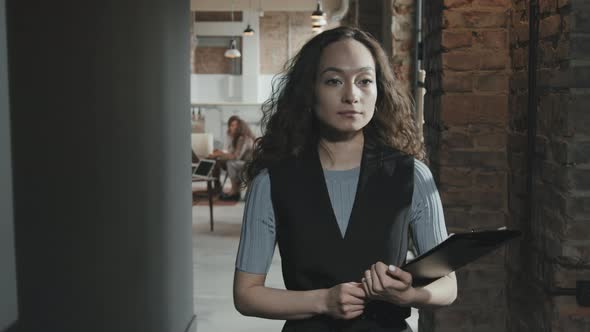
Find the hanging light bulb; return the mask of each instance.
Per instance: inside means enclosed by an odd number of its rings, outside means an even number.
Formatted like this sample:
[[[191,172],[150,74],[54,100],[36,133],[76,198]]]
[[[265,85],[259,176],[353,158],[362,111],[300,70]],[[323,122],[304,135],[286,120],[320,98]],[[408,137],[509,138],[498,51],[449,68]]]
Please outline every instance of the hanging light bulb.
[[[231,59],[237,58],[241,57],[241,53],[239,51],[236,46],[236,42],[235,38],[232,38],[230,42],[230,48],[225,51],[224,56]],[[232,2],[231,18],[231,22],[233,23],[234,13],[234,6],[235,2],[236,1]]]
[[[316,25],[320,25],[323,26],[327,24],[327,21],[325,17],[323,18],[318,18],[320,19],[314,18],[312,20],[312,24]]]
[[[312,27],[312,31],[315,32],[320,32],[322,31],[322,27],[321,26],[313,25]]]
[[[250,36],[254,35],[254,31],[251,27],[250,22],[250,16],[252,13],[252,1],[250,0],[249,7],[248,17],[248,21],[247,28],[243,31],[243,35],[246,36]]]
[[[251,27],[250,24],[248,24],[246,29],[243,31],[243,35],[246,36],[250,36],[254,35],[254,31],[255,32]]]
[[[321,31],[323,27],[327,24],[326,16],[325,12],[323,12],[321,4],[322,3],[318,0],[316,10],[312,13],[311,17],[312,21],[312,30],[313,32],[317,32]]]
[[[237,49],[236,44],[236,40],[234,39],[232,39],[230,43],[230,47],[229,49],[225,51],[224,56],[231,59],[241,57],[241,54],[239,50]]]
[[[311,18],[319,20],[320,19],[324,19],[325,21],[326,14],[324,13],[322,9],[321,2],[318,0],[316,10],[312,13]]]

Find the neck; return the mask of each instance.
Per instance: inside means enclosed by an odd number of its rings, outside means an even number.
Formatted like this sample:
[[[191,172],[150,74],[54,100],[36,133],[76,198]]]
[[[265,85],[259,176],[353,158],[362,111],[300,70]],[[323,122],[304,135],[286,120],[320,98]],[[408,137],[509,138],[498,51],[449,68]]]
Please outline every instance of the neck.
[[[329,170],[344,170],[359,167],[361,162],[364,142],[364,135],[362,130],[346,136],[340,135],[337,140],[331,139],[331,137],[322,137],[319,142],[318,150],[321,163],[323,168]]]

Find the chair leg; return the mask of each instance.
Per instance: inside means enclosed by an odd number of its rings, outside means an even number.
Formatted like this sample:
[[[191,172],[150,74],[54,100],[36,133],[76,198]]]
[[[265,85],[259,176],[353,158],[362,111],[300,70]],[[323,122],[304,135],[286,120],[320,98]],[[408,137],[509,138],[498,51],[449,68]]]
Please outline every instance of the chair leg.
[[[210,231],[213,232],[214,230],[213,208],[213,195],[212,180],[208,180],[207,183],[207,189],[209,202],[210,216]]]

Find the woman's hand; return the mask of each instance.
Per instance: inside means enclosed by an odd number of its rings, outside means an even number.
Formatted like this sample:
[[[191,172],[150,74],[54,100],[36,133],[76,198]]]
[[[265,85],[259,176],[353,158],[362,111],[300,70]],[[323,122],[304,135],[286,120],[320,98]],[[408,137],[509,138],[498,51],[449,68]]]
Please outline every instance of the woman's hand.
[[[223,152],[223,151],[216,149],[207,157],[207,159],[224,160],[231,159],[227,157],[229,154]]]
[[[365,306],[365,302],[366,296],[361,283],[353,282],[346,283],[343,283],[326,290],[323,303],[324,303],[324,307],[322,313],[337,319],[352,319],[359,316],[363,313]]]
[[[392,265],[388,266],[381,262],[377,262],[365,271],[362,281],[362,285],[364,290],[367,295],[368,299],[385,301],[402,306],[410,306],[418,300],[418,289],[412,287],[412,277],[410,273],[404,271],[399,268]]]

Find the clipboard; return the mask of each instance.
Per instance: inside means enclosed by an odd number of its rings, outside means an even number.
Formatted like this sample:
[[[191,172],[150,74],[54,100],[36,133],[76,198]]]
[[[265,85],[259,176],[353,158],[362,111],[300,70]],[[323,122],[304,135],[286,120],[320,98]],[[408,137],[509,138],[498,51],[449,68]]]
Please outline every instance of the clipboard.
[[[498,230],[493,230],[453,234],[440,244],[401,267],[405,271],[413,275],[413,286],[423,286],[460,268],[476,260],[500,247],[510,240],[520,236],[521,232],[517,230],[511,230],[502,229]]]

